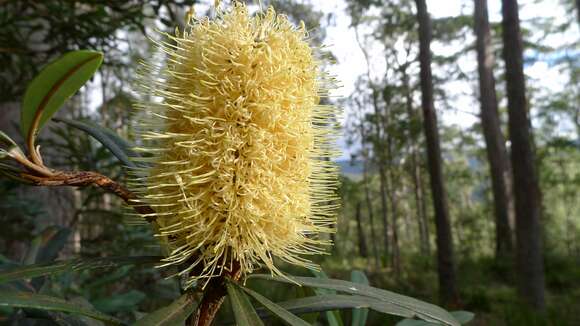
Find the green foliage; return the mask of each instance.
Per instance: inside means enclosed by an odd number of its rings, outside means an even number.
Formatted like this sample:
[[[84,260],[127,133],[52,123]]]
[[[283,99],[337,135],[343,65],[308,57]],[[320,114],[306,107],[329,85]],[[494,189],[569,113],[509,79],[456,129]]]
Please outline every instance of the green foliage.
[[[352,314],[352,319],[351,326],[362,326],[366,325],[367,320],[368,316],[368,309],[353,309]],[[362,271],[354,270],[351,273],[351,280],[353,283],[357,283],[365,285],[369,285],[369,282],[365,274]]]
[[[51,311],[58,311],[72,313],[87,316],[95,319],[100,320],[112,325],[121,325],[122,323],[118,319],[99,312],[99,311],[82,307],[75,303],[70,302],[57,298],[45,295],[25,292],[20,292],[4,291],[0,290],[0,306],[39,309]]]
[[[300,285],[326,289],[357,295],[365,296],[377,300],[377,303],[383,304],[392,307],[389,313],[399,315],[406,317],[412,317],[416,316],[425,320],[448,325],[459,325],[459,323],[446,311],[436,306],[408,297],[384,290],[360,284],[339,280],[318,278],[302,277],[295,277],[284,278],[261,274],[254,274],[249,278],[258,278],[287,283],[295,283]]]
[[[275,303],[258,293],[247,288],[240,288],[245,292],[256,300],[270,312],[282,320],[288,325],[293,326],[305,326],[309,325],[307,322],[299,318]]]
[[[195,310],[197,307],[194,296],[189,293],[186,293],[173,302],[168,306],[159,309],[138,320],[135,324],[135,326],[169,326],[182,324]]]
[[[263,323],[256,312],[245,293],[238,287],[230,282],[227,282],[227,289],[228,295],[235,318],[237,325],[242,326],[256,326],[263,325]]]
[[[82,50],[70,52],[47,65],[35,78],[28,86],[23,98],[21,113],[20,127],[24,137],[28,138],[32,128],[40,129],[56,112],[64,103],[69,98],[81,88],[93,75],[102,63],[103,54],[99,52]],[[39,119],[37,126],[33,126],[35,119]],[[33,134],[38,130],[32,130]]]
[[[118,135],[112,130],[100,125],[93,123],[90,121],[79,121],[68,119],[55,119],[56,121],[64,123],[72,127],[85,132],[93,137],[112,153],[121,163],[128,167],[136,167],[136,164],[129,158],[137,155],[131,148],[132,146],[124,139]]]

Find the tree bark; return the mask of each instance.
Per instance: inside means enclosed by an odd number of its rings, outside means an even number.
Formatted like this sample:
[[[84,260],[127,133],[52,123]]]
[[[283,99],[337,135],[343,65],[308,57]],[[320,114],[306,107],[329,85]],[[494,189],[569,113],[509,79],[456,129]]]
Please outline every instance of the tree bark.
[[[431,23],[425,0],[416,0],[417,16],[419,24],[420,66],[420,81],[422,97],[423,123],[427,147],[428,168],[430,177],[432,196],[435,214],[438,271],[439,285],[439,294],[442,302],[446,304],[458,303],[459,299],[456,284],[456,279],[452,237],[446,191],[443,178],[441,153],[437,123],[436,113],[434,108],[430,45],[431,39]]]
[[[386,181],[386,190],[389,195],[389,199],[391,211],[391,248],[391,263],[396,279],[399,279],[401,275],[401,261],[399,241],[398,222],[398,217],[399,213],[398,211],[396,191],[393,186],[395,183],[395,174],[393,173],[392,150],[392,142],[390,137],[387,142],[388,159],[387,162],[388,173]]]
[[[358,243],[359,253],[361,257],[368,257],[368,253],[364,232],[362,227],[361,212],[361,203],[357,201],[356,206],[356,211],[355,215],[356,219],[358,236]]]
[[[384,253],[385,257],[389,256],[391,248],[390,247],[389,222],[388,215],[387,192],[387,178],[385,169],[386,163],[383,145],[382,133],[381,131],[385,129],[381,124],[382,116],[378,105],[378,93],[374,84],[370,81],[368,82],[371,83],[373,101],[373,105],[375,116],[374,127],[375,125],[375,133],[374,152],[379,171],[379,181],[381,201],[381,215],[383,223],[383,238],[385,251]]]
[[[413,187],[417,216],[419,233],[420,247],[421,254],[426,256],[430,255],[431,250],[430,245],[429,232],[425,200],[424,198],[423,179],[421,173],[421,168],[419,155],[415,138],[413,134],[409,131],[409,148],[410,156],[411,174],[413,181]],[[407,73],[407,64],[400,68],[403,75],[403,86],[405,93],[406,109],[409,122],[415,120],[416,116],[413,106],[412,92],[410,86],[409,77]]]
[[[498,112],[498,105],[495,87],[495,81],[493,73],[494,57],[491,45],[491,36],[488,18],[487,0],[474,0],[474,13],[478,69],[481,111],[481,120],[486,146],[486,150],[489,163],[495,214],[495,227],[496,257],[508,257],[511,253],[513,248],[512,233],[509,222],[513,219],[513,206],[510,188],[510,167],[505,142],[501,128],[501,122]]]
[[[363,167],[363,182],[365,194],[365,199],[368,213],[369,217],[371,234],[371,246],[373,251],[373,255],[375,260],[375,264],[377,268],[380,266],[379,259],[379,255],[376,242],[377,238],[375,232],[374,217],[372,202],[370,194],[368,175],[368,163],[366,158],[364,158]]]
[[[518,278],[518,291],[523,300],[535,309],[541,311],[545,311],[544,284],[545,284],[542,251],[540,218],[541,212],[541,198],[535,163],[535,156],[532,143],[532,136],[528,114],[525,90],[525,79],[523,69],[523,48],[519,24],[518,4],[516,0],[502,0],[502,14],[503,54],[506,70],[506,80],[508,104],[509,129],[511,144],[511,158],[514,178],[513,187],[515,198],[516,230],[516,267]]]

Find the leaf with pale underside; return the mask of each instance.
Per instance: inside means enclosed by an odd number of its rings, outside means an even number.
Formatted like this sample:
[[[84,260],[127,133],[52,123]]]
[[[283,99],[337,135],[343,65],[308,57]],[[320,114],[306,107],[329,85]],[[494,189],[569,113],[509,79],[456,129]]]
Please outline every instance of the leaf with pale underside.
[[[334,290],[340,292],[370,297],[383,301],[408,312],[404,317],[417,317],[427,321],[440,323],[440,324],[452,326],[459,326],[460,324],[450,313],[439,307],[410,297],[405,296],[385,290],[372,287],[363,284],[359,284],[341,280],[291,276],[285,277],[280,277],[263,274],[254,274],[249,278],[258,278],[293,284],[297,284],[305,286]]]

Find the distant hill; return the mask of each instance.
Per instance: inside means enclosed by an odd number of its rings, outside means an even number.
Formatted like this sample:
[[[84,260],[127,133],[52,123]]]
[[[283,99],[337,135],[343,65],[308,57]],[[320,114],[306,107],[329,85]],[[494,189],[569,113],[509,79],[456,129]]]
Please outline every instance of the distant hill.
[[[340,168],[341,174],[345,176],[346,177],[353,179],[358,179],[362,177],[363,169],[363,162],[361,161],[341,160],[337,160],[339,161],[335,161]]]

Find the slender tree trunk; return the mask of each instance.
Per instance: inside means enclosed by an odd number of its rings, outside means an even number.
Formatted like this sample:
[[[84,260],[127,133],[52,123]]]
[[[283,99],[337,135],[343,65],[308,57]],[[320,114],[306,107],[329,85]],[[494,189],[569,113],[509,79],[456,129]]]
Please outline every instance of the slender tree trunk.
[[[401,274],[401,262],[399,242],[398,223],[398,210],[396,194],[393,186],[395,182],[395,177],[393,172],[392,155],[392,147],[391,138],[387,142],[388,159],[387,164],[388,171],[386,183],[386,187],[389,197],[391,212],[391,246],[392,244],[391,262],[396,278],[399,279]]]
[[[364,232],[362,227],[361,214],[361,203],[357,201],[356,206],[356,211],[355,215],[356,219],[358,236],[358,243],[359,253],[361,257],[368,257],[368,253]]]
[[[513,247],[512,240],[512,233],[510,229],[510,222],[513,218],[513,206],[510,188],[510,167],[504,138],[501,129],[501,122],[498,112],[498,106],[495,88],[495,80],[493,74],[494,57],[491,45],[491,37],[488,17],[487,0],[474,0],[475,12],[474,10],[477,55],[481,110],[481,119],[490,169],[495,215],[495,225],[496,257],[506,257],[510,255]]]
[[[413,188],[417,213],[418,227],[419,231],[420,247],[421,254],[429,256],[431,251],[430,246],[429,232],[426,208],[424,197],[423,184],[423,180],[421,174],[421,167],[419,163],[420,160],[414,135],[409,131],[409,146],[411,170],[411,174],[413,181]],[[417,118],[413,106],[413,102],[409,78],[406,70],[408,66],[404,66],[401,70],[403,75],[403,86],[405,93],[407,116],[408,114],[408,121],[413,121]]]
[[[425,0],[416,0],[417,10],[417,16],[419,24],[420,60],[420,80],[422,95],[423,122],[427,148],[428,163],[433,203],[435,211],[437,254],[439,285],[439,292],[442,302],[447,304],[459,302],[456,282],[455,265],[453,251],[453,245],[446,191],[443,178],[441,153],[436,114],[434,107],[430,49],[431,35],[431,24]]]
[[[378,91],[376,90],[376,86],[371,83],[373,105],[375,116],[374,124],[375,128],[375,135],[374,150],[379,172],[379,182],[381,201],[381,214],[383,225],[383,238],[385,251],[384,253],[385,257],[389,257],[391,248],[390,247],[389,222],[388,218],[387,189],[387,178],[385,169],[386,165],[385,155],[383,145],[382,133],[383,127],[381,124],[381,114],[378,101]]]
[[[509,127],[511,146],[511,158],[514,178],[513,187],[515,198],[516,228],[516,266],[518,278],[518,290],[522,299],[534,308],[541,311],[545,310],[544,286],[545,282],[542,252],[540,216],[541,212],[541,198],[535,163],[535,157],[526,100],[523,66],[523,49],[519,23],[518,5],[517,0],[502,0],[503,54],[506,70],[506,78],[508,105]]]
[[[375,261],[375,265],[377,268],[380,266],[379,261],[379,256],[377,248],[375,229],[373,207],[370,193],[368,175],[368,164],[366,156],[363,163],[363,181],[365,195],[365,199],[369,218],[371,234],[371,246],[373,254]]]

